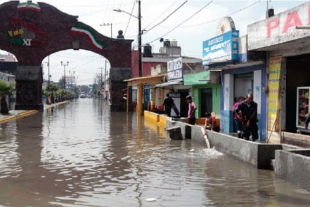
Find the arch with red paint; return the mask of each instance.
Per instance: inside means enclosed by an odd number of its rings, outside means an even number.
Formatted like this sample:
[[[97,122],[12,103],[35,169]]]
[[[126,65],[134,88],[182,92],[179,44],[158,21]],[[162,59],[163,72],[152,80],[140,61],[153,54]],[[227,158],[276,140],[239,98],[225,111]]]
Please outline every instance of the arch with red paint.
[[[122,108],[123,102],[118,98],[123,96],[120,89],[126,88],[126,84],[121,80],[131,78],[131,46],[132,40],[110,38],[100,34],[96,30],[82,22],[78,22],[78,16],[73,16],[62,12],[56,8],[48,4],[42,2],[34,3],[30,1],[24,2],[13,1],[0,4],[0,48],[14,54],[18,60],[18,67],[16,73],[16,104],[15,109],[20,110],[24,110],[35,109],[39,110],[43,109],[42,98],[42,81],[43,81],[41,64],[44,58],[56,52],[69,49],[79,50],[80,49],[88,50],[103,56],[108,59],[111,65],[111,80],[110,87],[112,105],[117,108]]]

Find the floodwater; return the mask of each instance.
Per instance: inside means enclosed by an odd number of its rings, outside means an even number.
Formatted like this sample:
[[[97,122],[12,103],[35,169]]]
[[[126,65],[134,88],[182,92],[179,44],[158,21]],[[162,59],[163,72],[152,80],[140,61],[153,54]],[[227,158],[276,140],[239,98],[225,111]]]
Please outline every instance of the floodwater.
[[[310,206],[310,193],[275,177],[272,171],[260,170],[223,154],[213,149],[205,149],[189,140],[181,141],[166,139],[164,130],[132,114],[110,112],[108,104],[97,99],[86,98],[73,101],[67,104],[59,106],[47,111],[1,124],[0,131],[0,206],[35,206],[39,207],[50,206],[63,206],[67,207],[76,206],[91,207],[95,206],[120,207],[155,206],[188,206],[192,207],[201,206]]]

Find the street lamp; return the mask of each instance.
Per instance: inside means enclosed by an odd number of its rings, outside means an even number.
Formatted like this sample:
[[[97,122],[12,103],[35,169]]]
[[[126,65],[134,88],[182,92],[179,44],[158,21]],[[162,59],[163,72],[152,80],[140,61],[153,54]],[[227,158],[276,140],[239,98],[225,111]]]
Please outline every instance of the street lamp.
[[[111,39],[112,37],[112,23],[102,23],[104,24],[100,24],[100,26],[111,26]]]
[[[132,13],[127,12],[123,10],[117,9],[113,9],[113,11],[117,12],[121,12],[119,13],[123,12],[138,19],[139,17],[136,16],[131,14]],[[140,0],[139,1],[140,3]]]
[[[64,61],[61,61],[61,65],[64,66],[64,89],[66,89],[66,78],[65,67],[68,66],[69,62],[67,61],[66,65],[65,63],[62,62]]]

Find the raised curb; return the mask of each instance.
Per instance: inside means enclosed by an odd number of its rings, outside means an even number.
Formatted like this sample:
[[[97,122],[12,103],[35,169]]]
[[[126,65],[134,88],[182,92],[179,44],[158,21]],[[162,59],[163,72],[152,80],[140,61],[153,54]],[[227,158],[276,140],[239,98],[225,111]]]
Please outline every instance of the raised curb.
[[[0,123],[2,123],[10,121],[14,119],[20,118],[34,114],[40,111],[38,110],[28,110],[23,112],[22,112],[15,115],[7,115],[7,117],[0,118]],[[65,102],[60,102],[55,104],[49,105],[44,105],[44,110],[55,107],[56,106],[70,102],[68,101],[63,101]]]
[[[14,115],[9,115],[8,117],[2,118],[0,119],[0,123],[2,123],[10,121],[14,119],[20,118],[23,117],[34,114],[38,112],[38,110],[30,110],[28,111],[22,112],[18,114]]]

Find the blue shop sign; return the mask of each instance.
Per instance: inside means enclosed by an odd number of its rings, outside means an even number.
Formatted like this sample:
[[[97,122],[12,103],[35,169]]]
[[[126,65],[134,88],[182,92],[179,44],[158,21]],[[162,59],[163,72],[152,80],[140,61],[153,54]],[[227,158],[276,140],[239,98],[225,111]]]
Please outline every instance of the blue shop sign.
[[[233,30],[222,34],[210,39],[203,42],[203,55],[202,62],[203,60],[203,65],[211,65],[209,64],[224,62],[234,60],[239,60],[238,51],[239,30]]]

